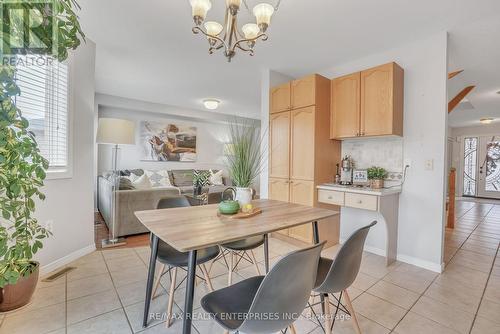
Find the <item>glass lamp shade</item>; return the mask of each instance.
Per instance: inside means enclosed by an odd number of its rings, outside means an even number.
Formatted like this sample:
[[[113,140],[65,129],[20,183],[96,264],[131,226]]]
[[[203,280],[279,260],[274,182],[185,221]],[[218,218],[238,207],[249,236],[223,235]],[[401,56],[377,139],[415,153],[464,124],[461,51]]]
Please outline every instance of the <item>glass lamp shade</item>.
[[[207,21],[204,25],[205,28],[208,35],[211,36],[218,36],[221,32],[223,30],[223,26],[220,24],[214,21]]]
[[[192,7],[192,15],[195,20],[195,21],[199,20],[203,21],[206,17],[208,10],[210,10],[212,5],[210,0],[190,0],[190,3]]]
[[[226,4],[228,8],[229,7],[239,8],[241,4],[241,0],[226,0]]]
[[[272,5],[265,3],[260,3],[253,8],[253,12],[256,18],[257,23],[260,28],[265,31],[270,24],[271,18],[274,12],[274,8]]]
[[[257,37],[260,32],[260,29],[258,25],[253,23],[249,23],[242,26],[242,30],[244,35],[246,39],[253,39]]]

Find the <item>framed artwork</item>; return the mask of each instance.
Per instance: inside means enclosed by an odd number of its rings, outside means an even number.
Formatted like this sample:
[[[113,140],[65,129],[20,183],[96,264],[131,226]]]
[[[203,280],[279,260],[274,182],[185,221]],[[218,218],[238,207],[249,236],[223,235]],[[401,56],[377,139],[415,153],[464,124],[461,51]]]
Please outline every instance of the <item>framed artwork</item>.
[[[140,125],[140,139],[144,154],[143,160],[150,161],[167,161],[190,162],[195,162],[197,158],[196,144],[197,140],[197,128],[195,127],[157,121],[142,121]]]

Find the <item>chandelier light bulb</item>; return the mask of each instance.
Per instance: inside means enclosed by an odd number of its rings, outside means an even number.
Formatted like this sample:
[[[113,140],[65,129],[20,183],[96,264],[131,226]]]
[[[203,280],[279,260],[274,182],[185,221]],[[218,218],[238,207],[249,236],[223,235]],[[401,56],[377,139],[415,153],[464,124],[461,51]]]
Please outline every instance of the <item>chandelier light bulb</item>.
[[[204,25],[205,28],[208,35],[212,37],[215,37],[219,35],[223,29],[223,26],[217,22],[213,21],[207,21]]]
[[[226,4],[228,8],[233,8],[237,10],[239,9],[241,4],[241,0],[226,0]]]
[[[210,10],[212,5],[210,0],[190,0],[190,2],[192,9],[192,15],[196,25],[200,25],[204,20],[206,17],[208,10]]]
[[[253,39],[257,37],[260,32],[260,29],[257,24],[253,23],[249,23],[244,25],[243,24],[242,29],[243,33],[246,39]]]
[[[257,24],[259,27],[261,31],[265,32],[268,27],[270,24],[271,18],[274,12],[274,8],[272,5],[265,3],[260,3],[253,8],[253,12],[256,18]]]

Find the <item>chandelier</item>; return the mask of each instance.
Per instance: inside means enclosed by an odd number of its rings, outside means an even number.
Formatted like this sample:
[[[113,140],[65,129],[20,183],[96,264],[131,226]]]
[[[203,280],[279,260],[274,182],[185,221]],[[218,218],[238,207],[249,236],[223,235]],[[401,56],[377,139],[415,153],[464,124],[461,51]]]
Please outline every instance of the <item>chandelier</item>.
[[[241,28],[241,33],[238,27],[237,16],[242,3],[249,12],[250,10],[245,0],[226,0],[226,8],[224,25],[214,21],[207,21],[202,25],[212,5],[210,0],[189,0],[192,7],[192,14],[195,25],[192,29],[194,34],[201,33],[206,36],[209,44],[209,55],[217,50],[222,49],[229,62],[235,56],[237,49],[249,53],[252,57],[254,53],[253,49],[258,39],[265,41],[269,38],[265,33],[270,24],[271,18],[273,14],[278,8],[281,0],[279,0],[276,7],[266,3],[259,3],[253,9],[253,14],[256,19],[256,23],[250,23],[244,24]]]

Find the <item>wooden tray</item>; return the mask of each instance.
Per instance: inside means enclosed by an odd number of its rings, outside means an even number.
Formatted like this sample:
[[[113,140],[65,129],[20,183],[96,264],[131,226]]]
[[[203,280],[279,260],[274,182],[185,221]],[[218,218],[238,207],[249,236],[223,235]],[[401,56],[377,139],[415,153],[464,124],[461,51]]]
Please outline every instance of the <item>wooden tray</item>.
[[[245,213],[240,211],[240,212],[237,213],[232,215],[228,215],[222,214],[219,212],[218,211],[218,216],[221,217],[226,217],[230,219],[240,219],[249,218],[257,215],[262,213],[262,209],[258,208],[253,208],[252,211],[248,212]]]

